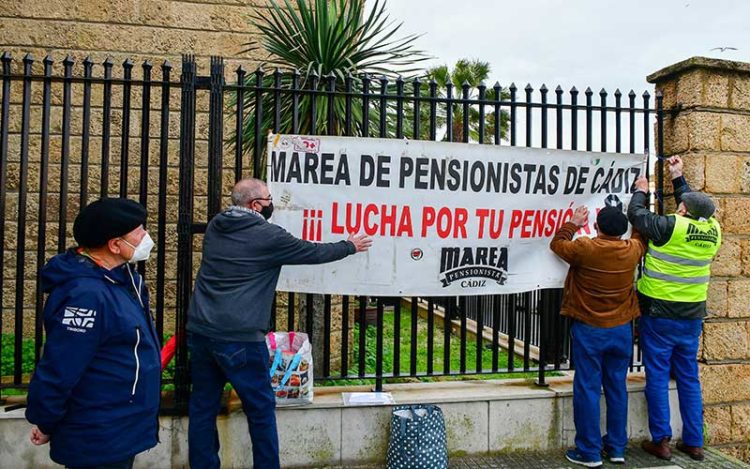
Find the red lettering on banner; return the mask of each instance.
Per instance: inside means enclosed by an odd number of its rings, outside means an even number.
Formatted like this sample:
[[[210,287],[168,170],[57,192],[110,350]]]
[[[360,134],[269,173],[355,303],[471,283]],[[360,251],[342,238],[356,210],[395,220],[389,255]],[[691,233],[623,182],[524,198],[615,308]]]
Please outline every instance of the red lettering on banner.
[[[364,210],[364,230],[367,235],[371,236],[377,233],[377,224],[371,224],[371,215],[377,215],[378,209],[376,205],[372,204],[368,204]]]
[[[423,208],[422,215],[422,220],[421,227],[422,225],[421,235],[422,239],[427,237],[427,231],[428,227],[434,225],[436,218],[436,213],[433,207],[427,206]]]
[[[370,236],[375,235],[397,237],[405,236],[413,237],[413,230],[411,212],[408,206],[368,204],[356,203],[357,204],[347,203],[342,208],[338,202],[332,202],[331,230],[332,234],[356,233],[363,229],[365,233]]]

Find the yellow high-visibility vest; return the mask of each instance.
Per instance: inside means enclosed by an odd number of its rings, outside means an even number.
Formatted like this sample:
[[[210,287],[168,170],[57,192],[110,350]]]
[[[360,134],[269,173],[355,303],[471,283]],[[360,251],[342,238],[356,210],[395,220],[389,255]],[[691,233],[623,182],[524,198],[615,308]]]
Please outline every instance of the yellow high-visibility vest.
[[[712,217],[704,222],[675,214],[676,221],[673,233],[668,242],[662,246],[655,246],[651,241],[646,252],[643,275],[638,282],[638,291],[652,298],[680,302],[698,302],[706,300],[710,274],[710,265],[721,244],[721,228],[719,223]]]

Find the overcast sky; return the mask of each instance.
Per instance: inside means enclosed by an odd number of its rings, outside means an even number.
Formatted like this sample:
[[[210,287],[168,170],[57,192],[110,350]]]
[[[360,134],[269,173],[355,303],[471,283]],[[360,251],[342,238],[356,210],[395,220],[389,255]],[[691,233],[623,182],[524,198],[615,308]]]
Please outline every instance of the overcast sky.
[[[489,86],[498,80],[505,87],[513,81],[521,88],[529,81],[536,90],[543,82],[551,89],[560,83],[566,91],[574,85],[581,91],[590,85],[597,93],[603,86],[611,94],[618,87],[625,93],[632,88],[639,93],[652,87],[645,80],[646,76],[666,66],[693,56],[705,56],[750,62],[750,0],[429,0],[387,0],[387,10],[392,18],[404,23],[402,28],[405,33],[422,33],[416,45],[436,58],[433,63],[453,64],[459,58],[477,58],[489,62],[492,70]],[[726,46],[735,47],[740,50],[721,52],[709,49]]]

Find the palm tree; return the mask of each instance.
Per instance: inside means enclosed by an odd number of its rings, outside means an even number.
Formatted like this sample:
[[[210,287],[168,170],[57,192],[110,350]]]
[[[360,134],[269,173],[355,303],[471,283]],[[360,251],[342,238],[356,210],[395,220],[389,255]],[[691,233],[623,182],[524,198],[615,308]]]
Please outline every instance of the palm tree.
[[[479,99],[479,87],[484,85],[490,74],[490,63],[478,60],[459,59],[450,71],[446,64],[430,68],[427,72],[427,79],[432,80],[437,84],[438,93],[441,98],[447,97],[447,84],[451,84],[453,88],[452,94],[453,98],[462,98],[464,84],[469,86],[469,99],[474,100]],[[452,125],[453,141],[463,141],[464,137],[463,115],[464,107],[460,104],[454,104],[452,108]],[[484,143],[494,143],[495,126],[497,125],[494,114],[494,106],[488,104],[485,109]],[[469,141],[479,141],[479,129],[480,113],[477,104],[469,107]],[[508,127],[508,112],[501,109],[500,118],[500,137],[505,138]],[[495,101],[497,97],[496,89],[498,85],[486,89],[484,96],[484,101]],[[446,113],[438,114],[438,125],[444,126],[447,122]],[[502,90],[500,99],[505,100],[509,99],[508,91]],[[444,139],[447,140],[447,131]]]
[[[256,10],[251,23],[260,30],[258,41],[247,44],[249,50],[263,49],[269,53],[263,64],[276,67],[278,74],[250,74],[246,79],[246,85],[255,86],[259,77],[264,88],[273,87],[277,79],[284,91],[279,96],[280,118],[278,132],[290,133],[292,129],[293,99],[298,101],[296,108],[299,119],[297,133],[310,133],[343,135],[346,118],[346,104],[344,96],[338,95],[331,101],[327,96],[287,92],[295,79],[298,89],[333,89],[337,92],[344,92],[347,80],[351,83],[351,91],[358,93],[362,91],[362,78],[363,74],[393,78],[401,74],[415,74],[422,71],[416,64],[428,58],[424,53],[413,48],[416,35],[396,36],[402,25],[389,19],[385,0],[376,0],[369,11],[365,11],[364,0],[295,0],[270,0],[269,8]],[[251,152],[255,144],[255,93],[246,93],[243,104],[245,117],[242,127],[243,153]],[[365,124],[374,130],[381,112],[374,98],[369,121],[364,124],[361,107],[353,106],[351,110],[353,135],[361,135]],[[260,126],[263,133],[273,127],[274,93],[265,90],[262,103],[264,111]],[[329,124],[328,115],[332,102],[334,119]],[[314,123],[311,110],[314,101],[316,108]],[[236,97],[230,105],[236,105]],[[236,136],[231,143],[236,143]]]

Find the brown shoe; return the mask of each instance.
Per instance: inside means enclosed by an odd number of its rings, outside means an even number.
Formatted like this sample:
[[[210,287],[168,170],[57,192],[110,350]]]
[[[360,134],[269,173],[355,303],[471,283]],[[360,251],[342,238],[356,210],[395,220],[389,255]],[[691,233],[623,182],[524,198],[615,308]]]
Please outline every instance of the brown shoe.
[[[641,448],[648,453],[660,459],[665,460],[671,460],[672,456],[671,449],[669,445],[669,438],[665,437],[660,442],[656,443],[650,440],[646,440],[641,443]]]
[[[684,444],[685,443],[681,441],[676,444],[676,448],[680,451],[688,455],[692,460],[700,461],[704,460],[704,451],[702,447],[689,446]]]

